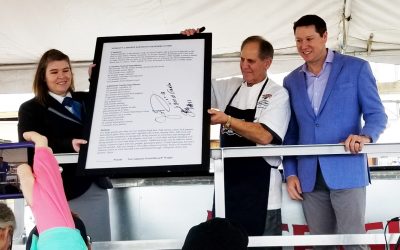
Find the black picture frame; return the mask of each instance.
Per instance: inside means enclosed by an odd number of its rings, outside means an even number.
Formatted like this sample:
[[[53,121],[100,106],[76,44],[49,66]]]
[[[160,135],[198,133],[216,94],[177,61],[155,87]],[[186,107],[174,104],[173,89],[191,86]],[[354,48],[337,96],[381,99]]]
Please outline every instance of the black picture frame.
[[[89,93],[90,98],[87,104],[87,117],[84,128],[84,138],[89,142],[81,147],[78,162],[78,173],[82,175],[91,175],[108,176],[116,178],[131,177],[195,176],[209,175],[210,153],[210,118],[207,112],[211,105],[211,63],[212,33],[202,33],[189,37],[179,34],[103,37],[97,38],[94,60],[95,66],[92,71]],[[169,93],[172,87],[165,75],[160,74],[160,81],[165,81],[166,91],[161,91],[154,86],[154,93],[165,93],[157,97],[163,102],[170,102],[169,112],[181,112],[183,118],[176,125],[176,131],[184,131],[181,126],[183,124],[197,136],[192,136],[193,142],[188,148],[175,149],[183,152],[177,156],[172,148],[173,161],[168,161],[171,157],[165,157],[156,152],[169,152],[167,147],[148,150],[148,156],[143,156],[147,149],[139,147],[134,135],[127,144],[127,138],[132,134],[136,134],[139,139],[146,138],[137,131],[145,131],[149,138],[156,138],[150,144],[157,145],[158,138],[148,131],[152,129],[162,135],[165,129],[160,129],[157,119],[167,120],[163,104],[161,110],[153,106],[153,94],[150,98],[151,108],[140,111],[132,108],[136,114],[145,113],[146,118],[137,120],[146,120],[148,113],[153,113],[161,116],[153,118],[157,122],[131,126],[132,131],[128,132],[124,130],[129,136],[122,136],[124,150],[128,148],[135,148],[128,153],[133,156],[122,159],[123,166],[118,167],[115,163],[119,158],[113,158],[111,166],[107,168],[106,164],[93,164],[104,157],[102,144],[107,148],[112,147],[101,141],[107,124],[104,113],[110,114],[105,107],[109,107],[106,100],[119,98],[106,98],[108,92],[107,87],[114,88],[114,83],[122,79],[120,87],[122,86],[127,77],[139,82],[137,86],[146,85],[146,93],[137,92],[137,95],[146,97],[152,93],[152,82],[144,80],[148,73],[150,78],[158,74],[157,69],[153,73],[151,67],[157,68],[164,67],[156,60],[171,60],[179,66],[175,67],[166,66],[167,70],[167,75],[173,77],[188,74],[192,71],[197,73],[183,80],[177,77],[179,83],[174,85],[175,90]],[[196,113],[193,124],[187,111],[192,108],[199,108],[200,112]],[[168,131],[174,134],[178,134],[178,147],[180,135],[185,141],[187,138],[179,132],[174,132],[175,128],[171,127]],[[119,71],[115,74],[113,66],[114,61],[125,62],[116,67]],[[176,97],[180,87],[186,90],[184,95]],[[199,89],[189,98],[185,95],[189,92],[193,89]],[[156,55],[157,59],[151,57],[138,59],[141,55]],[[106,90],[100,91],[101,87],[103,83],[107,82]],[[190,86],[189,91],[185,85],[191,84],[197,82],[196,86]],[[133,75],[121,72],[128,67],[134,68],[126,70]],[[115,119],[108,119],[108,123],[115,123]],[[172,54],[172,60],[170,55],[166,58],[165,53]],[[129,79],[127,84],[135,85]],[[112,138],[113,143],[115,137],[108,136],[104,138]],[[168,160],[154,160],[161,157]],[[138,107],[144,102],[137,101]],[[143,74],[145,66],[149,68]],[[132,166],[129,166],[129,161],[133,161]],[[136,69],[141,72],[135,75]],[[165,144],[161,139],[159,144]],[[142,155],[136,159],[135,155]],[[113,52],[118,51],[119,56]],[[111,150],[116,154],[120,152]],[[198,86],[200,81],[203,86]],[[124,93],[122,98],[127,98]],[[103,114],[99,120],[99,114]],[[143,60],[139,64],[138,60]],[[112,79],[114,74],[116,79]],[[194,100],[190,99],[194,95]],[[193,150],[189,150],[192,145]],[[170,61],[165,64],[169,65]]]

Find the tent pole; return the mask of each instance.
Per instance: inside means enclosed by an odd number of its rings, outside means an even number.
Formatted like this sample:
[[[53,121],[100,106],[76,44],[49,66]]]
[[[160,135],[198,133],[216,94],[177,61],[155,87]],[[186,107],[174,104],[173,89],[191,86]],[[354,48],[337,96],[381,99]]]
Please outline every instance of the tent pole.
[[[349,22],[351,19],[351,5],[352,1],[350,0],[344,0],[343,6],[342,17],[341,24],[342,22],[342,40],[340,44],[340,50],[342,54],[345,54],[346,53],[347,45],[347,39],[349,26]]]

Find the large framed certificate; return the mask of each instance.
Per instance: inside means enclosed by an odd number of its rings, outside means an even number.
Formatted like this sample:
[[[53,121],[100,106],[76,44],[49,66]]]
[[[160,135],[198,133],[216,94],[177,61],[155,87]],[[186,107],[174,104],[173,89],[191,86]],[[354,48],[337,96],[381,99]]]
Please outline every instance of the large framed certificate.
[[[79,157],[79,170],[85,174],[104,175],[117,177],[132,176],[171,176],[208,174],[210,151],[210,120],[207,110],[210,106],[211,80],[211,33],[203,33],[188,37],[179,34],[109,37],[101,37],[97,39],[94,61],[96,65],[92,72],[88,110],[88,118],[85,125],[84,138],[88,140],[88,145],[82,145]]]

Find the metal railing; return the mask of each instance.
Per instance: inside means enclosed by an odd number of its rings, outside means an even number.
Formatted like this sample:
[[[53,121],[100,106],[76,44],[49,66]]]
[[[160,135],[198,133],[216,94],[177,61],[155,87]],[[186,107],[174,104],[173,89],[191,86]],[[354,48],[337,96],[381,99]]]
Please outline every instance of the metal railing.
[[[216,212],[216,216],[221,217],[225,217],[224,172],[223,158],[266,156],[326,155],[345,154],[351,154],[344,151],[344,146],[339,144],[328,144],[324,145],[269,146],[252,147],[228,148],[211,149],[211,160],[210,164],[214,166],[215,204]],[[335,235],[308,235],[286,236],[257,236],[249,237],[249,247],[274,246],[281,246],[285,247],[300,246],[335,245],[385,244],[386,242],[390,244],[395,244],[400,234],[387,234],[387,240],[382,233],[379,234],[357,234]],[[93,250],[108,249],[117,249],[121,250],[128,249],[180,249],[183,243],[183,239],[173,239],[163,240],[158,240],[117,241],[105,242],[93,242]],[[383,144],[365,144],[362,152],[370,155],[391,155],[400,153],[400,143],[385,143]],[[56,157],[59,163],[76,163],[78,159],[78,154],[57,154]]]
[[[224,202],[225,204],[224,189],[224,172],[223,159],[226,158],[249,157],[262,156],[293,156],[316,155],[327,155],[352,154],[349,152],[345,152],[344,145],[338,144],[315,144],[311,145],[299,145],[277,146],[242,147],[236,147],[215,149],[211,150],[211,159],[213,159],[214,167],[215,191],[215,199],[216,217],[225,217],[225,209]],[[386,143],[384,144],[365,144],[362,153],[371,154],[395,154],[400,152],[400,143]]]

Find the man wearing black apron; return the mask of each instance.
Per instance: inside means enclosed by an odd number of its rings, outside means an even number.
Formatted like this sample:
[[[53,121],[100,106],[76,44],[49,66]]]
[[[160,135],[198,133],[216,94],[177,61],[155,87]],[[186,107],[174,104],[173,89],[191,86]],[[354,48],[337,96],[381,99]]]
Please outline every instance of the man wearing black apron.
[[[235,77],[228,79],[222,79],[212,82],[212,108],[207,111],[211,116],[211,124],[221,124],[221,147],[260,146],[270,144],[281,144],[286,132],[290,118],[290,106],[288,93],[282,86],[277,84],[267,77],[267,71],[272,62],[274,50],[271,44],[260,36],[251,36],[244,40],[241,47],[241,57],[240,66],[243,77]],[[248,157],[246,158],[229,158],[224,160],[225,178],[225,206],[226,218],[233,220],[242,225],[250,236],[269,235],[282,235],[281,224],[282,181],[280,172],[277,168],[281,162],[281,157]],[[190,36],[199,33],[199,29],[186,29],[180,34]],[[271,197],[273,202],[270,207],[269,201]]]
[[[267,77],[267,70],[271,64],[273,55],[272,45],[260,37],[255,36],[247,38],[243,43],[241,50],[241,70],[244,78],[234,78],[227,80],[213,81],[213,109],[209,110],[212,124],[221,124],[221,147],[238,147],[274,144],[281,144],[287,128],[290,117],[289,99],[286,90],[281,86],[275,83]],[[274,225],[266,225],[271,167],[275,168],[279,166],[281,160],[280,157],[247,157],[245,158],[228,158],[224,160],[225,172],[225,204],[226,218],[236,221],[244,227],[250,236],[257,236],[264,235],[264,231],[270,226],[274,227]],[[281,235],[280,224],[277,228]]]
[[[228,158],[224,160],[225,172],[225,200],[226,218],[232,219],[239,222],[246,228],[249,235],[262,235],[265,227],[265,221],[266,217],[270,174],[271,166],[261,157],[248,157],[246,158]],[[221,136],[221,147],[233,147],[256,146],[255,143],[235,133],[230,133],[229,128],[222,127]],[[225,114],[248,122],[253,122],[257,108],[242,110],[231,106],[232,99],[235,97],[240,88],[240,86],[232,98],[225,110]],[[266,81],[259,95],[260,96],[267,82]]]

